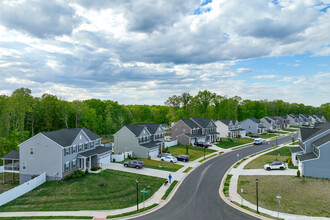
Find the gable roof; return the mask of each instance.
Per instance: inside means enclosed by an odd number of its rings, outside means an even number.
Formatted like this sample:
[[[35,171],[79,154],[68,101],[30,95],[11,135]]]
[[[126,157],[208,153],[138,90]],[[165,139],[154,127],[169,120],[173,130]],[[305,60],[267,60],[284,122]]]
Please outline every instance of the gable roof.
[[[63,129],[54,131],[46,132],[40,132],[44,135],[55,142],[61,146],[66,147],[64,146],[69,146],[73,143],[80,131],[84,131],[90,140],[95,140],[101,137],[97,135],[86,128],[73,128],[71,129]]]
[[[189,119],[181,119],[187,126],[191,128],[191,129],[196,128],[199,126],[191,120]]]
[[[225,119],[221,120],[218,121],[220,121],[228,126],[231,121],[231,119]]]
[[[254,122],[259,124],[260,123],[260,119],[252,118],[247,118],[253,121]]]
[[[312,143],[314,145],[317,147],[318,147],[328,142],[330,142],[330,134],[326,135],[323,137]]]
[[[264,117],[265,120],[269,123],[271,123],[271,121],[268,117]]]
[[[160,126],[160,124],[151,123],[148,123],[144,124],[140,124],[130,125],[126,125],[126,126],[135,136],[139,136],[144,129],[146,128],[149,132],[151,134],[155,134],[157,130]]]
[[[13,150],[11,151],[2,157],[2,159],[11,159],[18,160],[19,158],[19,151]]]
[[[203,118],[191,118],[191,120],[192,120],[203,128],[207,128],[211,121],[211,119]]]
[[[317,128],[300,128],[301,138],[303,142],[304,142],[309,139],[330,129],[330,123],[326,123],[321,126]]]
[[[157,130],[160,126],[160,124],[151,123],[147,123],[145,124],[141,124],[141,125],[146,127],[151,134],[155,134]]]

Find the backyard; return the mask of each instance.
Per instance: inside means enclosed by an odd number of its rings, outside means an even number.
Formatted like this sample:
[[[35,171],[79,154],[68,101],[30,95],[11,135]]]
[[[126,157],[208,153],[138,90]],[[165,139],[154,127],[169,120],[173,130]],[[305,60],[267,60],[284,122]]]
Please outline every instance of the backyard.
[[[228,138],[221,138],[221,142],[214,145],[216,145],[217,146],[225,149],[234,147],[245,144],[250,143],[254,142],[253,141],[253,139],[249,138],[232,138],[234,139]]]
[[[193,161],[199,158],[204,156],[204,149],[200,147],[188,146],[188,154],[187,154],[190,158],[190,161]],[[169,146],[169,151],[173,156],[186,154],[186,150],[186,146],[182,145],[178,145],[170,147]],[[209,149],[205,149],[205,155],[216,152],[215,150]]]
[[[292,214],[296,214],[312,216],[317,216],[330,217],[330,180],[313,178],[301,178],[290,176],[239,176],[238,185],[238,193],[246,200],[256,205],[256,184],[255,180],[257,177],[259,181],[258,185],[259,197],[259,206],[265,208],[278,211],[278,203],[275,196],[279,194],[282,197],[280,203],[280,211]],[[243,195],[240,189],[243,188]]]
[[[15,181],[13,185],[12,178],[12,173],[0,173],[0,194],[13,188],[19,185],[19,174],[15,173],[14,175]],[[3,175],[5,175],[5,183],[3,183]]]
[[[0,207],[0,211],[52,211],[59,210],[63,211],[76,210],[102,210],[119,209],[136,205],[136,179],[139,179],[139,190],[144,188],[149,192],[145,195],[145,199],[150,198],[160,187],[164,183],[165,179],[154,177],[130,173],[112,170],[105,170],[97,174],[89,174],[80,178],[67,181],[51,181],[43,184],[30,192],[7,204]]]
[[[245,169],[263,169],[265,164],[267,164],[271,163],[275,161],[283,161],[285,162],[287,158],[291,156],[290,147],[289,147],[286,146],[281,148],[267,153],[258,157],[247,164],[244,168]]]

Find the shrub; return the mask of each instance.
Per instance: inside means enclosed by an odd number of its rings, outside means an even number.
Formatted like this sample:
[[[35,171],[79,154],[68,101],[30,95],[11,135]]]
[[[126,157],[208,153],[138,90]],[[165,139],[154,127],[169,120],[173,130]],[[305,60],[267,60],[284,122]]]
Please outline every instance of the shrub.
[[[96,171],[102,168],[99,168],[101,167],[95,166],[93,165],[91,169],[91,171]]]
[[[148,160],[151,160],[151,156],[149,154],[148,156]]]
[[[300,177],[300,170],[297,170],[297,177]]]
[[[85,175],[87,175],[89,171],[88,170],[87,168],[85,171]]]
[[[288,157],[286,160],[286,161],[290,166],[292,163],[292,161],[291,157]]]
[[[113,162],[116,162],[116,160],[117,159],[113,158]]]

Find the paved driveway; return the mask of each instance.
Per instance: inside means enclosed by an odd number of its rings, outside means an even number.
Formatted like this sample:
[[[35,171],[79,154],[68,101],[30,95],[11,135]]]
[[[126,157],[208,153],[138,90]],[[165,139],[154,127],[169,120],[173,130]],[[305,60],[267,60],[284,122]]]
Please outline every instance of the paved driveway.
[[[296,175],[297,171],[297,169],[293,169],[279,170],[273,170],[269,171],[262,169],[237,169],[233,168],[229,173],[231,174],[238,175],[292,175],[292,176]]]

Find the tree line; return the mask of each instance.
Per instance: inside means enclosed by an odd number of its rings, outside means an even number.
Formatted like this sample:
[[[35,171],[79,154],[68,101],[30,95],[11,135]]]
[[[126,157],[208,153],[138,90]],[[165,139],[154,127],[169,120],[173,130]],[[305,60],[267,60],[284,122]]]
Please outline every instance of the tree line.
[[[167,99],[163,106],[157,105],[122,105],[115,101],[97,99],[66,101],[54,95],[46,93],[39,97],[33,97],[30,89],[26,88],[21,88],[14,91],[10,96],[0,95],[0,157],[12,150],[18,150],[18,144],[40,132],[69,128],[85,127],[100,135],[105,134],[113,134],[124,125],[144,123],[165,123],[169,124],[183,118],[198,117],[205,117],[215,119],[234,119],[243,120],[250,117],[261,118],[268,115],[270,116],[285,115],[291,113],[297,114],[301,113],[306,114],[321,114],[330,119],[330,103],[323,104],[319,107],[315,107],[302,104],[292,103],[288,103],[281,100],[270,101],[264,100],[255,101],[249,100],[242,100],[239,96],[231,97],[221,96],[209,91],[201,91],[195,96],[185,93],[178,95],[173,95]]]

